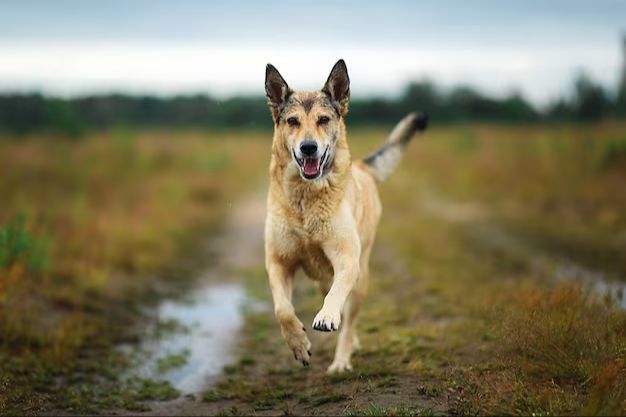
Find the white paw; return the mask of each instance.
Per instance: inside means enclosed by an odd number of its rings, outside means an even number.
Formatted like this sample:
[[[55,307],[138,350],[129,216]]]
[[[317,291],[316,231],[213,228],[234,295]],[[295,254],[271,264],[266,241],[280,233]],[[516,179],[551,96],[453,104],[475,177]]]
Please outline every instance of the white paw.
[[[332,364],[328,367],[327,372],[329,374],[337,374],[353,370],[352,366],[349,360],[341,360],[335,359]]]
[[[316,316],[313,322],[313,328],[316,330],[326,332],[334,331],[338,330],[341,322],[341,315],[338,310],[336,313],[331,313],[323,308]]]
[[[303,328],[300,330],[282,333],[289,347],[292,351],[296,360],[302,363],[303,366],[308,367],[309,365],[311,354],[310,350],[311,348],[311,343],[307,337]]]

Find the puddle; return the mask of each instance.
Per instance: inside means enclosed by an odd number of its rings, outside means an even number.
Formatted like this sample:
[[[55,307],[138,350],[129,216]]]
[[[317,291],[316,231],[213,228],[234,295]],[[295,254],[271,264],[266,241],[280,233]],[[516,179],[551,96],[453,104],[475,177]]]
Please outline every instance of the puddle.
[[[141,377],[168,381],[182,393],[193,393],[200,392],[208,386],[222,373],[224,366],[236,361],[236,356],[234,352],[239,332],[243,324],[242,308],[246,298],[245,290],[237,284],[227,283],[211,285],[197,289],[186,299],[182,301],[165,300],[157,309],[158,323],[146,330],[146,336],[136,352],[140,363],[138,367],[133,370],[133,374]]]
[[[535,272],[559,280],[575,281],[599,296],[609,298],[619,307],[626,309],[626,284],[623,280],[610,276],[603,272],[585,267],[570,259],[563,259],[537,249],[520,237],[508,232],[489,219],[489,212],[478,203],[457,203],[446,200],[425,188],[423,192],[422,209],[428,214],[448,222],[464,224],[471,238],[498,250],[503,251],[514,258],[530,265]]]
[[[237,345],[244,322],[245,311],[266,309],[266,305],[249,298],[235,271],[262,265],[262,234],[264,215],[264,205],[262,197],[240,203],[233,211],[223,234],[211,237],[208,246],[216,250],[215,263],[196,278],[197,287],[188,291],[182,298],[164,299],[151,314],[157,319],[146,328],[139,346],[120,348],[136,360],[136,365],[132,367],[127,376],[167,381],[183,394],[193,394],[205,391],[222,375],[225,366],[238,361]]]
[[[511,256],[525,263],[529,264],[532,270],[541,275],[561,281],[574,281],[591,292],[601,297],[606,297],[612,301],[621,308],[626,309],[626,299],[624,295],[626,291],[626,283],[604,272],[583,266],[572,259],[564,258],[542,251],[538,250],[518,236],[513,235],[500,228],[495,224],[483,222],[474,225],[470,232],[473,237],[499,250],[504,250]]]
[[[580,283],[594,293],[603,296],[607,297],[623,309],[626,309],[626,283],[610,280],[601,272],[589,269],[573,263],[563,261],[553,269],[557,278],[563,280],[574,280]]]

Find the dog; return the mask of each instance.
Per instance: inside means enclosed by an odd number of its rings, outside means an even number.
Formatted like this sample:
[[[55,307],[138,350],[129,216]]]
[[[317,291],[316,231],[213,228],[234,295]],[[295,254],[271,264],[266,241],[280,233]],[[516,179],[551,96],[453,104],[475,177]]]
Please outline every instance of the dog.
[[[282,335],[297,361],[309,367],[311,345],[305,327],[296,314],[292,302],[293,276],[300,269],[320,286],[324,301],[312,324],[313,329],[325,332],[340,330],[334,360],[328,368],[328,374],[352,370],[351,358],[353,350],[360,346],[356,332],[356,318],[367,292],[368,282],[368,263],[382,209],[376,183],[385,179],[399,162],[406,146],[416,132],[426,130],[427,116],[411,113],[401,120],[378,150],[363,160],[352,162],[346,136],[345,118],[348,111],[350,83],[345,61],[339,60],[333,67],[323,89],[313,92],[297,92],[292,90],[275,67],[270,64],[266,66],[265,89],[274,125],[274,131],[269,172],[270,177],[264,238],[266,267],[274,305],[274,310]]]

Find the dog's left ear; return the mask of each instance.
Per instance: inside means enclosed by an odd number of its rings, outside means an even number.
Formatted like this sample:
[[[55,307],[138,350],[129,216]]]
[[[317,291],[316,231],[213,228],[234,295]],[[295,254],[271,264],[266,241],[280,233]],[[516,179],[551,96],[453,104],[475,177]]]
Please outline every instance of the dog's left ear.
[[[322,90],[322,92],[326,93],[339,113],[342,117],[347,114],[350,91],[349,87],[350,83],[346,65],[343,59],[340,59],[334,66]]]

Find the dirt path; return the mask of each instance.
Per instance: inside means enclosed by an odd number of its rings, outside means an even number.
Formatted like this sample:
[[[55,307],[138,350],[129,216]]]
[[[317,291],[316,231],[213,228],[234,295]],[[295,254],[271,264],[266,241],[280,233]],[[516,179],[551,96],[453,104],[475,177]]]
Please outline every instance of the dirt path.
[[[247,311],[247,321],[242,332],[241,347],[232,350],[242,356],[240,361],[225,368],[226,375],[218,379],[217,388],[211,388],[216,381],[215,377],[206,378],[204,388],[185,392],[179,398],[168,401],[156,401],[144,403],[151,410],[142,412],[118,410],[112,412],[121,415],[203,415],[226,414],[275,415],[291,414],[302,415],[342,415],[361,410],[408,410],[413,414],[429,410],[445,411],[448,407],[432,400],[422,385],[424,378],[405,372],[399,375],[390,367],[375,360],[363,367],[369,356],[375,355],[381,344],[368,343],[355,359],[358,368],[361,363],[361,370],[341,376],[327,377],[325,370],[332,358],[336,335],[309,331],[314,351],[310,369],[304,369],[294,362],[283,341],[272,314],[266,308]],[[269,305],[269,296],[262,261],[262,230],[265,212],[263,195],[255,195],[234,206],[232,214],[220,238],[210,240],[219,263],[204,273],[204,282],[196,291],[202,291],[224,282],[243,282],[239,274],[253,276],[245,280],[249,291],[257,292],[265,306]],[[381,246],[375,253],[373,261],[379,270],[385,270],[395,290],[378,295],[374,302],[378,305],[395,305],[402,287],[411,285],[415,278],[387,246]],[[295,290],[296,305],[303,322],[309,323],[321,302],[321,297],[311,283],[299,276]],[[374,323],[367,328],[366,340],[376,337],[378,324]],[[379,319],[386,320],[399,320],[395,313]],[[436,319],[442,326],[445,321],[440,317]]]
[[[201,272],[196,286],[181,300],[164,300],[157,310],[158,319],[154,326],[146,330],[145,340],[134,354],[142,357],[130,374],[153,379],[166,380],[181,393],[180,397],[169,401],[151,401],[143,404],[150,410],[142,412],[121,410],[111,410],[112,415],[198,415],[215,414],[216,408],[201,401],[202,393],[209,389],[223,373],[223,367],[237,361],[239,356],[238,347],[244,322],[243,307],[266,311],[265,305],[248,297],[245,285],[238,273],[249,268],[258,268],[262,263],[262,234],[265,211],[264,195],[257,193],[237,203],[231,203],[232,210],[221,234],[210,238],[206,243],[216,263]],[[160,373],[156,364],[170,353],[175,356],[184,351],[185,362]],[[155,328],[160,323],[173,323],[181,328],[154,338]]]

